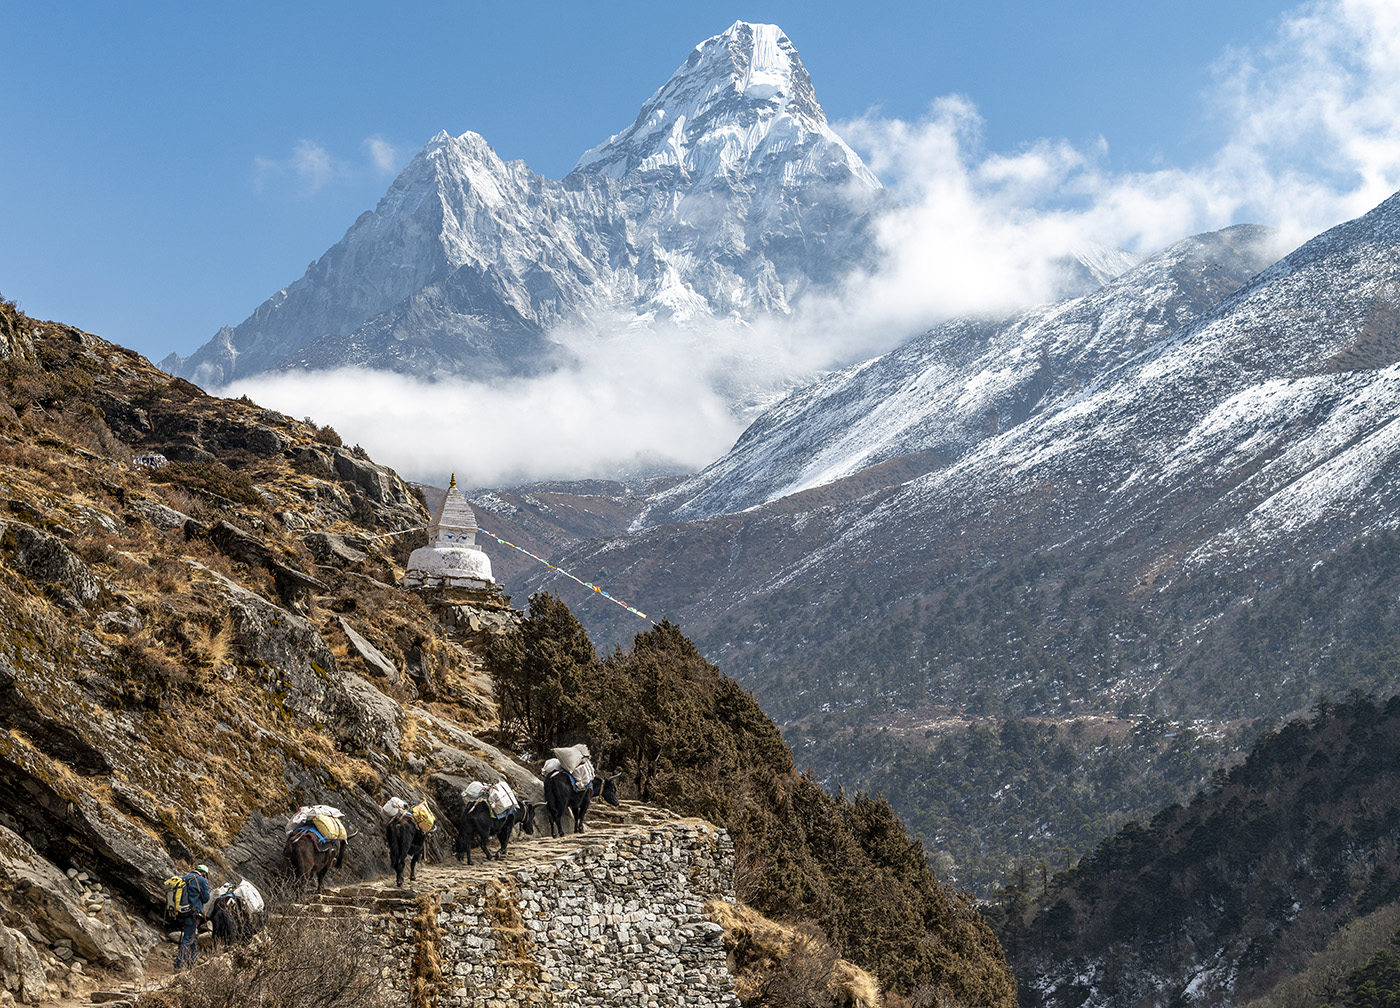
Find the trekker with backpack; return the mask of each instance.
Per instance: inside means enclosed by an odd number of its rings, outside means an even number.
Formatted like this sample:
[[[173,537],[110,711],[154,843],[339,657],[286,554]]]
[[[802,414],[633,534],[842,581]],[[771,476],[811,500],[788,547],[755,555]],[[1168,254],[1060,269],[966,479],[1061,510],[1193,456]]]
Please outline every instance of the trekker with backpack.
[[[179,898],[176,919],[183,931],[174,962],[174,968],[176,972],[193,968],[196,962],[197,950],[196,932],[211,897],[211,892],[208,880],[209,870],[206,864],[200,864],[179,879],[183,884]]]

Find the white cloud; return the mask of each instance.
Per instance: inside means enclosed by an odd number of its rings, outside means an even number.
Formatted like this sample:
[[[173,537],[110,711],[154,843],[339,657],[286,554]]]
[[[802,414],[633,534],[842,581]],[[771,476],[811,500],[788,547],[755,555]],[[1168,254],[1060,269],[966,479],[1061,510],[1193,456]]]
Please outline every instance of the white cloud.
[[[877,273],[852,282],[838,309],[854,325],[865,319],[888,333],[917,329],[959,312],[1000,311],[1049,297],[1056,279],[1054,260],[1069,251],[1095,244],[1149,254],[1188,234],[1247,221],[1279,227],[1287,247],[1367,210],[1400,188],[1400,7],[1389,0],[1326,0],[1297,8],[1267,45],[1225,53],[1216,69],[1215,88],[1202,102],[1228,139],[1198,164],[1116,174],[1105,167],[1108,140],[1082,150],[1063,140],[1041,139],[1011,153],[986,150],[980,113],[961,95],[938,99],[918,123],[867,116],[836,127],[903,202],[879,230],[886,257]]]
[[[398,149],[378,135],[366,139],[363,144],[373,169],[378,175],[391,175],[396,173],[400,167],[400,155]]]
[[[297,142],[288,156],[282,160],[259,155],[254,157],[254,182],[259,193],[283,179],[295,179],[303,192],[315,193],[343,172],[343,167],[323,145],[310,140],[304,139]]]
[[[328,151],[320,145],[308,140],[302,140],[295,145],[290,162],[294,174],[312,191],[318,190],[332,178],[336,171],[336,167]]]
[[[299,140],[286,158],[278,159],[260,155],[254,156],[253,173],[255,187],[261,192],[281,180],[294,180],[302,193],[314,194],[333,182],[357,182],[368,176],[379,178],[397,173],[401,156],[398,148],[378,135],[367,138],[361,145],[364,157],[363,162],[337,156],[321,143],[308,139]]]
[[[361,443],[376,460],[394,466],[403,476],[444,485],[451,471],[464,486],[498,486],[544,479],[573,479],[663,471],[695,471],[726,450],[740,429],[722,400],[690,371],[693,361],[683,360],[655,339],[621,337],[598,342],[582,365],[539,378],[487,383],[453,379],[429,382],[391,373],[349,368],[319,373],[271,373],[236,382],[218,395],[246,394],[262,405],[332,425],[347,443]]]

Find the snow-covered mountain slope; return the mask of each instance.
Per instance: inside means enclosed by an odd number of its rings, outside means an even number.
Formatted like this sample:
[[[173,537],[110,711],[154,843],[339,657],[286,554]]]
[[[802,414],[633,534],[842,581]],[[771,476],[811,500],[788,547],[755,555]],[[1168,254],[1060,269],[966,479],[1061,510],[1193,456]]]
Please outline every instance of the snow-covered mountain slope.
[[[225,328],[215,339],[170,369],[203,384],[220,385],[233,379],[290,364],[313,367],[368,363],[420,374],[471,367],[484,376],[514,371],[548,351],[542,332],[565,313],[565,305],[585,301],[589,291],[610,281],[608,263],[619,249],[600,246],[600,231],[616,236],[623,228],[614,203],[599,186],[574,191],[536,176],[520,162],[504,163],[480,136],[470,133],[454,138],[441,131],[405,168],[374,211],[362,214],[343,239],[312,264],[302,278],[269,299],[236,328]],[[577,221],[588,220],[595,228],[579,228]]]
[[[747,178],[766,188],[805,186],[812,177],[826,177],[839,184],[852,183],[866,190],[879,189],[879,183],[857,156],[830,128],[817,100],[812,82],[790,40],[775,26],[737,22],[725,32],[699,45],[681,69],[646,102],[633,125],[586,153],[577,162],[574,173],[604,173],[620,180],[681,176],[694,187],[737,183]]]
[[[767,312],[785,313],[812,284],[832,284],[872,257],[871,215],[881,195],[880,183],[827,125],[795,48],[775,26],[740,23],[702,44],[650,101],[633,127],[588,152],[563,182],[543,178],[520,162],[503,163],[480,136],[439,134],[413,159],[373,212],[367,212],[300,279],[272,297],[236,328],[226,328],[187,359],[169,358],[162,365],[203,384],[218,385],[248,374],[283,367],[320,368],[354,364],[431,376],[522,374],[549,368],[563,351],[548,336],[560,324],[592,331],[665,321],[688,325],[711,319],[743,321]]]
[[[1105,373],[1059,405],[983,443],[954,464],[906,483],[844,525],[838,536],[779,577],[859,563],[897,530],[920,545],[887,561],[891,572],[908,573],[956,538],[995,546],[995,554],[1050,547],[1070,551],[1116,546],[1124,550],[1120,577],[1154,585],[1204,568],[1245,570],[1261,559],[1330,549],[1380,528],[1400,528],[1400,200],[1399,193],[1362,218],[1334,228],[1267,269],[1198,321]]]
[[[1004,378],[988,358],[923,399],[921,382],[943,378],[944,360],[979,361],[1000,329],[948,329],[937,353],[920,352],[927,340],[830,379],[756,423],[734,455],[753,464],[719,473],[705,507],[710,514],[728,491],[742,505],[744,479],[766,480],[762,460],[794,459],[792,467],[773,476],[746,510],[651,527],[565,553],[558,562],[686,625],[703,641],[711,628],[725,627],[727,658],[759,690],[780,638],[762,618],[768,599],[800,589],[807,636],[793,661],[810,662],[847,627],[852,584],[880,603],[859,616],[869,621],[1004,561],[1040,552],[1068,571],[1091,559],[1120,592],[1137,596],[1203,573],[1255,572],[1272,577],[1379,529],[1400,526],[1400,194],[1365,216],[1311,240],[1202,313],[1190,304],[1222,276],[1218,260],[1233,241],[1243,270],[1256,232],[1238,229],[1192,240],[1145,270],[1158,281],[1118,288],[1119,302],[1083,298],[1018,320],[1038,339],[1019,356],[1008,346]],[[833,472],[883,458],[836,481],[769,500],[783,486],[817,483],[824,464]],[[631,629],[601,612],[589,616],[598,635],[622,640]],[[992,432],[987,406],[1020,408],[1025,418]],[[857,452],[872,429],[890,433],[865,456]],[[869,389],[880,389],[896,403],[885,418]],[[1042,353],[1048,359],[1046,379],[1033,381]],[[913,425],[896,423],[902,412],[917,413]],[[1179,293],[1157,303],[1164,283]]]
[[[958,319],[938,327],[886,355],[833,374],[791,396],[757,418],[727,455],[658,499],[639,520],[639,524],[700,518],[741,510],[834,481],[898,456],[924,452],[945,464],[1030,417],[1052,410],[1117,365],[1146,353],[1196,319],[1272,261],[1269,230],[1243,225],[1181,241],[1088,295],[996,320]]]

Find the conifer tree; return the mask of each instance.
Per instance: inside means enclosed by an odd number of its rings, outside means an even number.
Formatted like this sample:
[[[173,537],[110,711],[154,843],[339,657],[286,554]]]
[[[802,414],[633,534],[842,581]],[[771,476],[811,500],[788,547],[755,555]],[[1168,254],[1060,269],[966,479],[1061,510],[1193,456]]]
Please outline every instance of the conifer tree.
[[[581,696],[599,669],[596,652],[586,632],[565,604],[555,595],[540,592],[530,598],[529,611],[516,633],[494,638],[487,652],[487,666],[494,678],[499,696],[501,730],[518,728],[532,748],[539,752],[560,742],[560,734],[585,723],[590,704]]]

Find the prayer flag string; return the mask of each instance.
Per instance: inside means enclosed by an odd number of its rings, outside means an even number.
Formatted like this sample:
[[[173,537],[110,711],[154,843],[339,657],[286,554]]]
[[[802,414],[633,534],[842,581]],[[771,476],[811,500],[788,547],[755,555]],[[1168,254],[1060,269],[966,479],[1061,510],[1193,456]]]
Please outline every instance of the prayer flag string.
[[[478,527],[478,531],[494,540],[498,543],[523,553],[542,564],[617,604],[634,614],[644,619],[650,619],[647,615],[624,601],[612,595],[597,585],[584,581],[568,571],[553,564],[543,558],[524,548],[503,539],[483,528]]]

